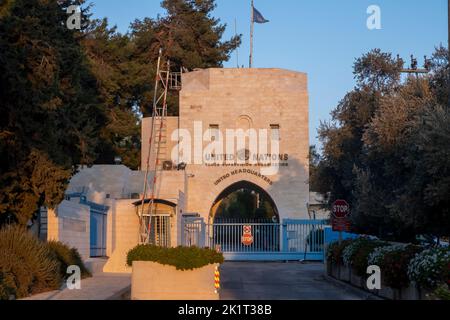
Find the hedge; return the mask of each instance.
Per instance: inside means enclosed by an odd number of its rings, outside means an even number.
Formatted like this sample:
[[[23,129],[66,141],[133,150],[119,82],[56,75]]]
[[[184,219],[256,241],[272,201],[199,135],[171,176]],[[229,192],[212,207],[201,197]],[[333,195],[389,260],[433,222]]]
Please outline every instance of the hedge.
[[[138,245],[127,253],[127,265],[132,266],[133,261],[150,261],[166,265],[174,266],[178,270],[191,270],[203,267],[210,264],[223,263],[224,259],[223,254],[207,248],[189,247],[166,248],[152,245]]]
[[[389,245],[389,243],[371,239],[369,238],[362,237],[354,240],[342,251],[344,265],[345,264],[352,267],[355,271],[358,276],[362,276],[366,274],[367,269],[368,265],[368,259],[370,254],[377,248],[387,246]]]
[[[450,299],[450,247],[438,247],[436,246],[427,248],[411,244],[391,244],[375,239],[361,237],[354,240],[347,240],[330,244],[327,253],[328,262],[339,264],[344,264],[352,267],[359,276],[366,276],[366,269],[368,265],[378,265],[382,271],[384,283],[391,288],[400,289],[408,287],[411,283],[415,283],[421,287],[433,290],[434,295],[441,299]]]
[[[343,251],[347,246],[351,244],[353,240],[349,239],[345,239],[347,240],[338,241],[331,243],[328,248],[327,253],[327,260],[331,262],[333,262],[337,264],[343,264]]]

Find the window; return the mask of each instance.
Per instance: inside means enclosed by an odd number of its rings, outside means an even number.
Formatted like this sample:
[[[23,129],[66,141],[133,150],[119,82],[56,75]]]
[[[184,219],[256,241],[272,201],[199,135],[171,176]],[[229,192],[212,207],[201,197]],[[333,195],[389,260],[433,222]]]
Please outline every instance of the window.
[[[281,140],[280,133],[280,125],[276,124],[272,124],[270,125],[271,133],[271,139],[274,140]]]

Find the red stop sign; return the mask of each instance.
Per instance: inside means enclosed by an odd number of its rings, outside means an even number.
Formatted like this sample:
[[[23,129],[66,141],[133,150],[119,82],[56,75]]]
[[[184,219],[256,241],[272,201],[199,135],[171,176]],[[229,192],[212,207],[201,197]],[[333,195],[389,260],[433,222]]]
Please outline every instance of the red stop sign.
[[[344,218],[348,216],[349,214],[349,204],[344,200],[336,200],[334,203],[332,208],[334,217],[339,218]]]

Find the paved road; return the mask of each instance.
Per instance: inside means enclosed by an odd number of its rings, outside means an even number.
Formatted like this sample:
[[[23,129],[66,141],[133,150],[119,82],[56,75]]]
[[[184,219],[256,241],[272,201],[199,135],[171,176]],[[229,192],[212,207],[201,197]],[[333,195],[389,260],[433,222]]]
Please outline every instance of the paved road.
[[[296,262],[283,263],[239,262],[225,262],[221,268],[221,273],[222,287],[220,295],[222,300],[359,300],[365,298],[353,290],[340,286],[326,280],[324,276],[324,265],[319,263],[310,263],[304,264]]]

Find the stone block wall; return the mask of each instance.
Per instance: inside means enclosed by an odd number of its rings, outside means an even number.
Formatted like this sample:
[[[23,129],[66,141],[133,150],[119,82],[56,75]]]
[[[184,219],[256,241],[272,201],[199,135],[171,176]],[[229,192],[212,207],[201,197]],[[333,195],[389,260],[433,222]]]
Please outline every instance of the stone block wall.
[[[272,197],[282,218],[308,218],[306,205],[309,200],[309,167],[308,163],[309,147],[309,127],[307,74],[279,69],[207,69],[183,74],[183,88],[180,94],[180,128],[189,130],[193,136],[195,122],[202,121],[203,131],[207,130],[210,125],[218,125],[220,130],[231,129],[266,129],[270,131],[272,125],[278,125],[280,129],[280,154],[288,154],[287,167],[280,167],[278,173],[267,177],[270,182],[251,173],[241,173],[228,177],[227,175],[237,169],[247,169],[259,171],[260,168],[252,166],[244,167],[236,166],[208,167],[203,164],[190,164],[187,170],[192,177],[188,182],[188,211],[197,212],[206,218],[216,197],[226,188],[234,183],[244,180],[253,183],[262,188]],[[223,176],[227,177],[218,184],[214,183]],[[205,148],[208,142],[203,142]]]
[[[63,242],[69,246],[77,248],[82,258],[85,260],[90,257],[90,207],[77,203],[78,202],[64,200],[57,208],[56,210],[48,210],[47,235],[47,239]]]

